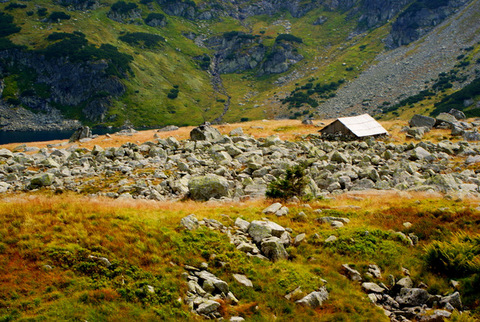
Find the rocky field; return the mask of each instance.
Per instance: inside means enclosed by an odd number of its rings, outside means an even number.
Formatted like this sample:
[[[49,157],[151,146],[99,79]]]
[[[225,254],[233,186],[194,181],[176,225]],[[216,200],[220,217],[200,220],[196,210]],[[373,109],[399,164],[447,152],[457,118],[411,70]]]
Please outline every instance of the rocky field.
[[[393,133],[390,137],[357,141],[327,141],[317,134],[317,127],[296,122],[264,122],[218,127],[206,125],[167,132],[138,133],[132,130],[120,132],[109,137],[84,138],[74,143],[58,142],[6,146],[0,149],[0,222],[1,318],[5,320],[44,319],[121,320],[199,320],[208,319],[268,321],[276,320],[319,321],[344,320],[439,321],[445,318],[457,321],[473,321],[478,318],[479,260],[479,144],[475,141],[467,141],[477,124],[441,116],[440,129],[423,127],[433,120],[413,118],[409,128],[393,123],[383,124]],[[264,198],[272,184],[299,167],[304,170],[305,188],[293,198],[273,200]]]

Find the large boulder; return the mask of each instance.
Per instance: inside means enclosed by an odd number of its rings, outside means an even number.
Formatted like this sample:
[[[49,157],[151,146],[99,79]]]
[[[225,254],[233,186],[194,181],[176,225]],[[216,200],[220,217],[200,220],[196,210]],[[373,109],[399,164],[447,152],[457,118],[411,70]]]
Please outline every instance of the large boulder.
[[[202,285],[203,289],[213,295],[214,294],[220,294],[222,293],[226,295],[228,294],[229,290],[228,284],[224,281],[220,279],[213,274],[207,271],[203,270],[204,271],[196,272],[195,274],[199,279],[203,281]]]
[[[199,222],[195,215],[196,214],[190,214],[190,215],[183,218],[181,220],[180,224],[184,227],[189,230],[194,230],[198,228],[199,226]]]
[[[271,260],[275,261],[283,259],[288,259],[288,254],[284,247],[284,246],[280,238],[276,237],[269,237],[262,240],[261,247],[262,253]]]
[[[31,179],[30,184],[30,188],[37,188],[47,186],[49,186],[53,184],[55,177],[52,173],[43,173],[38,175],[37,175]]]
[[[194,177],[188,182],[188,186],[190,197],[195,200],[201,200],[205,201],[211,198],[216,198],[227,197],[229,194],[229,185],[228,181],[224,178],[213,174],[207,174],[209,175]]]
[[[457,119],[452,115],[448,113],[441,113],[437,116],[436,121],[436,126],[437,126],[443,123],[447,123],[451,129],[452,126],[457,123]]]
[[[206,315],[216,311],[221,305],[219,302],[212,300],[205,300],[200,304],[196,310],[197,313],[201,315]]]
[[[454,292],[454,293],[447,296],[442,297],[440,301],[441,306],[442,305],[446,305],[448,303],[458,310],[462,310],[464,308],[463,307],[461,299],[459,292]]]
[[[3,148],[1,149],[0,150],[0,157],[7,158],[12,158],[13,156],[13,154],[10,150]]]
[[[462,111],[452,108],[448,113],[452,115],[458,120],[462,120],[466,118],[466,116]]]
[[[89,127],[87,126],[82,126],[74,132],[69,141],[72,142],[79,141],[79,140],[92,137],[92,133]]]
[[[0,182],[0,193],[3,193],[7,191],[11,186],[10,184],[4,182]]]
[[[328,299],[329,295],[328,291],[325,287],[321,287],[319,291],[313,292],[309,294],[303,298],[297,301],[296,302],[296,303],[306,305],[315,308],[321,307],[324,301]]]
[[[434,126],[436,122],[435,118],[430,117],[418,114],[416,114],[410,119],[409,123],[410,127],[424,127],[428,129],[430,129]]]
[[[467,141],[479,141],[480,139],[480,133],[475,130],[473,131],[464,131],[462,134],[463,138]]]
[[[219,142],[223,140],[223,136],[221,134],[217,129],[205,124],[203,125],[199,125],[201,126],[195,128],[190,132],[190,136],[191,140],[196,141],[208,141],[213,143],[214,142]]]
[[[280,237],[285,232],[285,228],[273,222],[269,221],[252,221],[249,226],[248,233],[256,243],[260,242],[264,239],[271,236]]]
[[[426,302],[430,299],[430,295],[426,290],[419,288],[403,288],[400,290],[400,294],[396,297],[396,301],[401,305],[408,306],[423,306],[421,305],[428,303]]]

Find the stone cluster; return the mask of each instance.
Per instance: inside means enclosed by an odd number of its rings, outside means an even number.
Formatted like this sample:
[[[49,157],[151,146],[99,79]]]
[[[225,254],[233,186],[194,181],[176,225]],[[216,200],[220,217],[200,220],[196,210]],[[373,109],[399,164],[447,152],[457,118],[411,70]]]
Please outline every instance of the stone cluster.
[[[341,269],[343,274],[353,281],[361,283],[362,288],[367,294],[371,302],[383,308],[385,313],[393,322],[400,321],[441,321],[451,316],[453,310],[463,310],[462,303],[459,292],[455,292],[445,296],[428,294],[426,283],[420,282],[415,288],[414,281],[410,278],[408,269],[403,269],[406,276],[396,281],[392,275],[387,276],[388,286],[381,282],[363,282],[363,278],[360,272],[352,268],[348,264],[344,264]],[[380,269],[377,265],[373,264],[368,267],[366,274],[371,279],[380,281],[382,277]]]
[[[467,169],[471,165],[480,162],[480,145],[464,141],[456,143],[447,140],[436,143],[427,142],[396,144],[373,140],[346,142],[331,142],[322,140],[317,134],[311,134],[296,142],[283,141],[276,136],[258,139],[244,135],[229,136],[220,134],[214,127],[204,126],[203,131],[205,137],[194,137],[189,140],[179,141],[173,137],[158,139],[141,144],[127,143],[119,147],[104,148],[97,146],[90,150],[73,145],[68,148],[62,148],[58,145],[43,149],[21,146],[14,150],[0,149],[0,171],[1,191],[21,191],[45,187],[58,191],[67,190],[111,197],[162,200],[190,197],[196,200],[239,200],[264,196],[269,184],[286,173],[286,169],[298,165],[304,165],[307,183],[305,193],[313,197],[324,197],[330,193],[334,194],[354,190],[389,190],[426,191],[477,195],[480,181],[477,171]]]

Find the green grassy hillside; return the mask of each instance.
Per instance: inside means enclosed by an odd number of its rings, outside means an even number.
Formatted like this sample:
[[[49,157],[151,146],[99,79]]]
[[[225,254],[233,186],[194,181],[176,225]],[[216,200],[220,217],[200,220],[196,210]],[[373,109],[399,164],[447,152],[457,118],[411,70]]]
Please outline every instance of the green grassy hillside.
[[[478,249],[471,248],[478,230],[478,212],[467,202],[432,199],[417,196],[412,199],[367,197],[358,199],[340,198],[336,201],[317,201],[310,203],[311,208],[291,204],[289,217],[269,218],[297,233],[307,233],[307,239],[298,246],[289,246],[290,260],[273,262],[250,258],[230,244],[226,235],[218,231],[202,228],[189,232],[180,226],[180,219],[193,212],[200,218],[216,219],[229,227],[237,217],[255,221],[266,215],[260,213],[268,203],[260,201],[241,204],[211,205],[190,202],[178,203],[143,203],[139,201],[113,201],[70,195],[56,196],[39,193],[33,195],[13,197],[0,200],[0,264],[1,280],[0,317],[2,321],[73,320],[105,321],[128,320],[200,320],[183,301],[187,291],[187,282],[182,276],[185,265],[198,266],[203,262],[208,263],[210,271],[226,282],[239,301],[238,305],[222,302],[222,316],[240,316],[252,321],[276,321],[389,320],[382,311],[370,302],[358,283],[350,281],[341,275],[341,265],[347,263],[364,273],[370,264],[375,263],[381,268],[383,278],[370,280],[386,282],[389,273],[397,279],[403,277],[402,268],[407,268],[416,284],[423,281],[431,294],[447,294],[455,290],[448,284],[451,277],[460,281],[463,303],[472,313],[454,314],[458,321],[473,321],[478,315]],[[305,295],[326,283],[330,297],[321,308],[314,310],[297,304],[283,297],[299,286]],[[339,231],[315,221],[315,209],[323,209],[323,215],[346,217],[352,222]],[[420,238],[420,245],[410,247],[392,231],[413,232]],[[252,289],[236,283],[232,277],[234,273],[244,274],[255,284]],[[473,254],[469,273],[460,272],[461,256],[469,256],[468,248]],[[112,266],[106,267],[89,256],[106,257]],[[451,268],[437,274],[436,260]],[[336,242],[328,244],[322,241],[334,233],[338,238]],[[438,251],[458,255],[443,260]],[[469,240],[458,239],[458,232],[469,234]],[[145,292],[147,285],[154,287],[155,293]],[[402,224],[407,221],[413,224],[408,229]],[[304,211],[306,218],[296,215]],[[453,240],[443,244],[442,240]]]

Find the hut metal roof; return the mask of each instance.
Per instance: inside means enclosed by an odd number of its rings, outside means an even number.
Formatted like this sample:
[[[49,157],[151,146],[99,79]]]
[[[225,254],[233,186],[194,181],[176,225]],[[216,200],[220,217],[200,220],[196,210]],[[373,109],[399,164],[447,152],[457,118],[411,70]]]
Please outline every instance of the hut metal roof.
[[[354,134],[358,137],[372,136],[377,135],[387,134],[388,132],[384,129],[382,125],[377,122],[377,121],[368,114],[365,114],[357,116],[338,118],[338,121],[342,123],[346,127]]]

